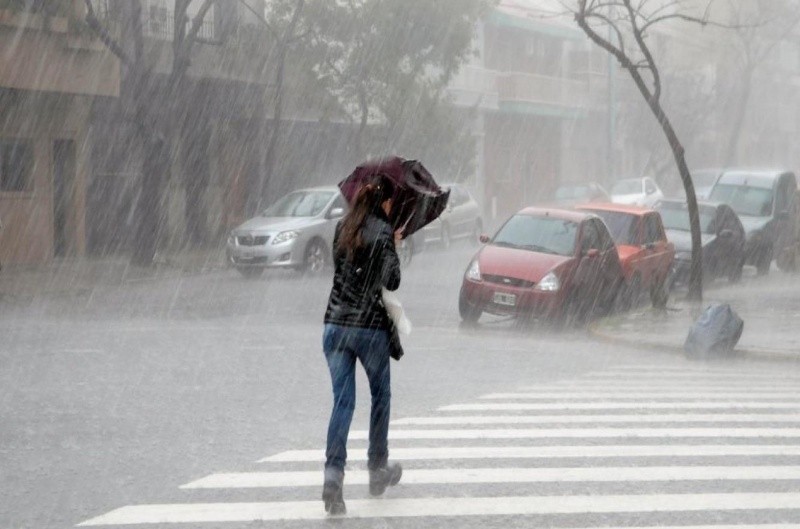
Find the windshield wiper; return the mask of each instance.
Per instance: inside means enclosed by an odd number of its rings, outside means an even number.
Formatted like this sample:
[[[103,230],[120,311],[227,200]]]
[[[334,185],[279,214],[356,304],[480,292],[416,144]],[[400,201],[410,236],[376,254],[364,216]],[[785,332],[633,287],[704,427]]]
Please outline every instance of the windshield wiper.
[[[543,253],[555,254],[558,253],[550,249],[539,245],[533,244],[528,244],[526,245],[522,245],[521,248],[532,251]]]
[[[504,241],[495,241],[491,244],[498,246],[510,248],[518,249],[521,247],[518,245],[510,242]]]

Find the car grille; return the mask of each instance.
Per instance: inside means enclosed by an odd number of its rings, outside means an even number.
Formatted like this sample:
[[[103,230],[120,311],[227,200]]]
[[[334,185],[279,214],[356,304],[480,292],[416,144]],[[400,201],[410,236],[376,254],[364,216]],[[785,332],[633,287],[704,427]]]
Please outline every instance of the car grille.
[[[488,282],[502,285],[518,287],[525,288],[530,288],[534,287],[536,283],[534,282],[521,279],[503,276],[494,275],[490,275],[484,274],[483,279]]]
[[[269,240],[269,236],[259,236],[245,235],[243,236],[237,236],[237,244],[241,246],[262,246],[266,244]]]

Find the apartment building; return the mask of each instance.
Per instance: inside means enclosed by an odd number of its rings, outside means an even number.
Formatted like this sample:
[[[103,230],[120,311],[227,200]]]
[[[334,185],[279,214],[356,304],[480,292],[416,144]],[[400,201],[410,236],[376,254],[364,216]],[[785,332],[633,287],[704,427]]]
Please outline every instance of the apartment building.
[[[74,22],[82,16],[83,2],[78,0],[54,0],[50,2],[32,2],[28,5],[4,2],[0,12],[0,94],[0,259],[4,265],[45,263],[55,257],[82,256],[86,249],[86,204],[89,163],[88,141],[92,100],[99,98],[115,98],[119,92],[119,63],[101,44]]]

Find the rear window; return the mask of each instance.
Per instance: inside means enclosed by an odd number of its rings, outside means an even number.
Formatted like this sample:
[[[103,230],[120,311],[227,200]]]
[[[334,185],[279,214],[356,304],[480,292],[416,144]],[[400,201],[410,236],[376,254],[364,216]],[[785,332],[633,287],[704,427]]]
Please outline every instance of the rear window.
[[[737,214],[741,215],[762,217],[772,215],[773,192],[771,189],[755,187],[724,184],[717,184],[712,191],[710,198],[711,200],[728,204]]]
[[[620,212],[597,210],[590,211],[600,217],[606,225],[611,236],[616,244],[621,245],[636,245],[638,240],[636,216]]]
[[[571,256],[575,254],[576,237],[578,225],[574,222],[562,219],[547,217],[539,217],[527,215],[515,215],[505,224],[495,236],[492,242],[493,245],[566,256]]]
[[[658,208],[665,229],[669,229],[683,231],[690,231],[690,227],[688,210],[686,204],[661,204]],[[715,214],[715,208],[699,206],[699,219],[701,232],[709,234],[713,233]]]

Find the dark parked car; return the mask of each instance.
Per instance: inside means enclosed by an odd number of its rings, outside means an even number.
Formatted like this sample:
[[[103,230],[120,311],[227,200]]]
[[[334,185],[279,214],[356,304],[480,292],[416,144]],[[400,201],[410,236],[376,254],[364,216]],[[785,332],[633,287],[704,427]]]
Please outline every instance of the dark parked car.
[[[487,244],[477,253],[467,268],[463,281],[459,299],[459,313],[465,322],[476,322],[483,312],[501,315],[513,315],[525,318],[540,317],[560,321],[570,318],[584,319],[596,306],[608,311],[616,301],[616,295],[624,280],[621,266],[615,244],[602,220],[596,216],[588,213],[541,208],[527,208],[510,217],[491,240],[481,237]]]
[[[703,256],[702,262],[704,279],[709,280],[724,276],[734,283],[741,278],[745,257],[745,231],[737,215],[729,205],[707,202],[698,202]],[[668,238],[675,246],[676,253],[670,284],[674,286],[686,283],[689,276],[692,252],[688,208],[686,202],[681,200],[663,200],[655,206],[661,216]]]
[[[738,215],[745,230],[747,238],[746,249],[746,263],[756,266],[759,274],[768,274],[773,258],[781,253],[780,243],[791,239],[785,236],[785,230],[791,229],[795,220],[793,216],[797,214],[791,204],[797,185],[796,177],[792,172],[779,171],[727,170],[720,175],[710,193],[709,200],[722,203],[729,204]]]

